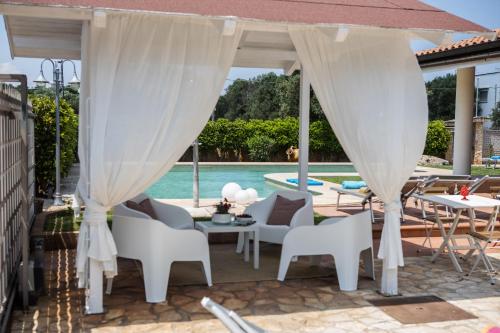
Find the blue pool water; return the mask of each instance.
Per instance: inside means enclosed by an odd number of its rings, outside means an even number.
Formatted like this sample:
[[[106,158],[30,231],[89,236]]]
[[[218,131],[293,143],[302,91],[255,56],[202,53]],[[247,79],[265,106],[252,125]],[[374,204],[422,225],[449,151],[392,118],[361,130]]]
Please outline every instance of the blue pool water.
[[[280,187],[265,181],[264,175],[270,173],[278,173],[297,172],[297,165],[200,165],[200,170],[199,174],[200,198],[220,198],[220,193],[223,186],[229,182],[235,182],[244,188],[252,187],[257,190],[259,197],[265,197]],[[148,194],[155,198],[187,199],[192,198],[193,176],[192,165],[177,165],[147,190]],[[352,165],[345,165],[313,165],[309,166],[309,172],[356,172]]]

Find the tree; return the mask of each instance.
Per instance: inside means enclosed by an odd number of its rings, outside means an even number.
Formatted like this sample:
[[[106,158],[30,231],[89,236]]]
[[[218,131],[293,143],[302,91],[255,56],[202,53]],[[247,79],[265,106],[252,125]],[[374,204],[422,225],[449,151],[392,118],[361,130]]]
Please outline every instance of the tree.
[[[214,111],[214,119],[216,119],[223,118],[228,112],[228,103],[227,98],[225,95],[221,95],[218,100]]]
[[[491,128],[494,129],[500,129],[500,102],[498,102],[496,106],[492,109],[492,112],[490,118],[492,124]]]
[[[216,111],[216,118],[223,117],[232,120],[237,118],[246,119],[268,119],[292,117],[299,117],[300,85],[300,73],[297,72],[290,76],[280,75],[273,73],[263,74],[249,80],[235,80],[227,89],[225,95],[221,96],[217,104]],[[323,112],[315,95],[311,87],[311,100],[310,115],[311,121],[325,119]]]
[[[275,86],[277,96],[279,101],[279,112],[278,110],[279,117],[299,117],[300,75],[294,74],[289,77],[285,77],[277,83],[276,88]]]
[[[426,87],[428,99],[429,115],[429,120],[447,120],[454,119],[456,91],[456,75],[448,74],[445,76],[437,77],[426,83]]]
[[[226,90],[225,99],[227,106],[226,113],[224,113],[223,117],[232,120],[239,118],[243,118],[246,119],[245,115],[248,113],[249,96],[251,95],[253,88],[253,82],[249,81],[250,80],[236,79]]]
[[[261,75],[260,75],[253,79],[252,80],[253,90],[250,95],[248,111],[244,118],[245,119],[273,119],[279,117],[280,105],[280,101],[279,97],[276,93],[278,84],[284,80],[283,76],[278,76],[273,72]]]
[[[79,114],[79,94],[78,90],[68,85],[64,89],[64,98],[62,92],[60,94],[60,100],[65,99],[72,108],[76,114]],[[39,96],[46,96],[54,100],[55,98],[55,90],[52,88],[42,87],[38,86],[33,88],[29,89],[29,95],[34,97]]]
[[[47,96],[38,96],[31,97],[33,109],[35,116],[35,154],[36,158],[35,167],[35,178],[37,185],[37,192],[40,194],[46,194],[49,189],[55,184],[55,139],[56,135],[55,116],[55,104],[54,100]],[[71,106],[64,100],[60,100],[60,114],[61,166],[61,176],[66,176],[74,162],[78,136],[78,118]]]

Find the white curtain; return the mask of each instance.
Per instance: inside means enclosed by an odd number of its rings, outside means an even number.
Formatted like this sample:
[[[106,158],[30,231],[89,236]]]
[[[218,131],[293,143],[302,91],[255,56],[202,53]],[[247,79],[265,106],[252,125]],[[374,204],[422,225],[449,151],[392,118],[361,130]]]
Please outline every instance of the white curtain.
[[[77,270],[81,288],[85,286],[88,257],[99,263],[108,278],[116,274],[116,248],[110,231],[106,223],[106,212],[115,205],[131,198],[142,192],[169,170],[202,130],[214,108],[232,63],[242,31],[238,26],[235,33],[228,37],[223,34],[224,22],[200,18],[172,17],[138,14],[108,13],[105,28],[98,28],[85,23],[82,38],[82,74],[79,154],[81,165],[81,172],[78,190],[86,206],[78,242],[77,257]]]
[[[410,42],[404,32],[375,29],[351,29],[345,41],[336,41],[336,29],[305,27],[290,27],[289,31],[304,70],[311,79],[311,83],[328,120],[346,153],[360,175],[379,198],[384,202],[385,216],[381,242],[378,257],[384,259],[381,291],[386,294],[397,294],[397,268],[404,265],[400,231],[400,192],[404,184],[412,174],[423,151],[425,143],[428,110],[424,81],[417,61],[410,47]]]

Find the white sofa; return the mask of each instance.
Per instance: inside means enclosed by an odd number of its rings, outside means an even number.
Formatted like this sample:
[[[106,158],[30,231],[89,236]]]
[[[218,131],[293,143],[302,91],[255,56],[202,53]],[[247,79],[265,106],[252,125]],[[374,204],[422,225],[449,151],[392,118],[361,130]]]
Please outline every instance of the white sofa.
[[[350,291],[358,289],[357,288],[360,255],[362,256],[366,273],[373,279],[375,279],[374,270],[371,215],[368,210],[367,211],[344,218],[330,218],[325,220],[318,225],[314,226],[301,226],[293,229],[285,236],[281,256],[278,276],[278,280],[283,281],[285,277],[292,258],[299,256],[330,255],[334,257],[336,270],[339,281],[340,289],[344,291]]]
[[[264,200],[258,201],[250,205],[245,209],[245,213],[251,215],[259,226],[259,237],[261,241],[278,244],[282,244],[285,236],[291,229],[300,226],[310,226],[314,225],[314,218],[312,197],[311,193],[293,190],[284,190],[280,191],[276,191]],[[289,226],[287,225],[267,225],[268,218],[274,206],[277,196],[277,194],[290,200],[294,200],[305,199],[305,205],[298,210],[294,215]],[[244,241],[243,233],[240,233],[238,239],[237,252],[241,253],[243,249]]]
[[[199,231],[193,229],[194,225],[190,214],[181,207],[169,205],[150,199],[155,211],[158,216],[158,220],[154,220],[146,214],[129,208],[124,204],[120,204],[114,207],[112,233],[115,241],[119,257],[133,259],[141,261],[144,278],[146,301],[152,303],[163,302],[166,298],[171,264],[176,261],[202,261],[208,286],[212,286],[208,241],[205,235]],[[132,200],[138,203],[144,199],[146,195],[140,195]]]

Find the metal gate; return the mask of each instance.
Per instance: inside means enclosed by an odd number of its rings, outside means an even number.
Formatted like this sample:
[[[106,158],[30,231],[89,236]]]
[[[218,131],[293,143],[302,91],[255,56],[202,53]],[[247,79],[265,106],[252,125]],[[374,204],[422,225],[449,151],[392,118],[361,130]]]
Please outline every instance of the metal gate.
[[[30,105],[23,103],[20,93],[10,85],[0,84],[0,325],[0,330],[5,327],[17,287],[17,275],[19,266],[23,256],[23,250],[27,251],[28,234],[34,219],[34,123]]]

